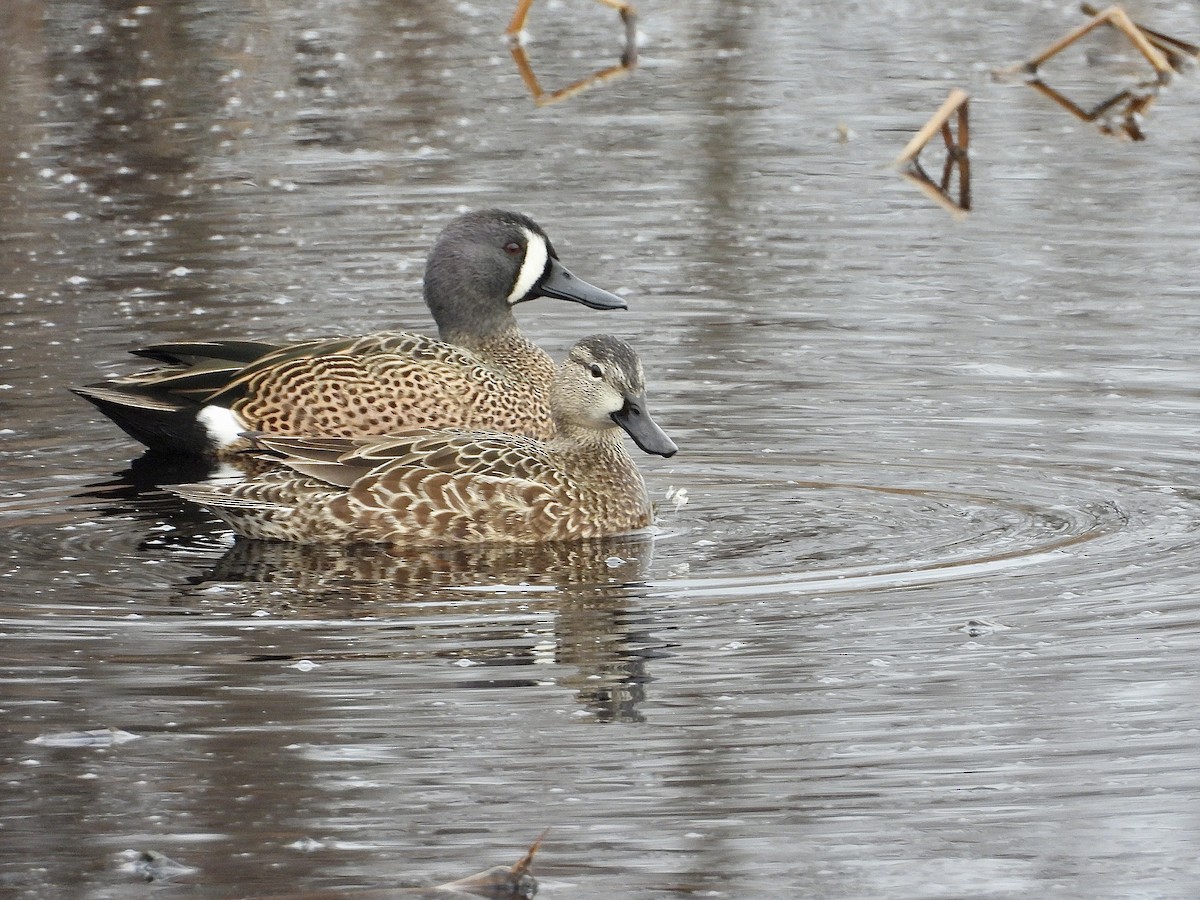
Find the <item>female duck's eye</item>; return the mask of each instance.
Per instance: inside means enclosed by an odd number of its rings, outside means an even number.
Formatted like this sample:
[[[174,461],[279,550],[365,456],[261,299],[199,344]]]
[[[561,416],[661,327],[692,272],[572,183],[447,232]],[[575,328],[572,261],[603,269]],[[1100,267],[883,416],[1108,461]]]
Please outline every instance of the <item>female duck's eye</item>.
[[[595,378],[601,378],[603,375],[603,371],[601,367],[596,364],[592,364],[590,368],[590,374]]]
[[[504,246],[504,251],[510,255],[516,255],[522,252],[522,246],[517,242],[511,241]]]

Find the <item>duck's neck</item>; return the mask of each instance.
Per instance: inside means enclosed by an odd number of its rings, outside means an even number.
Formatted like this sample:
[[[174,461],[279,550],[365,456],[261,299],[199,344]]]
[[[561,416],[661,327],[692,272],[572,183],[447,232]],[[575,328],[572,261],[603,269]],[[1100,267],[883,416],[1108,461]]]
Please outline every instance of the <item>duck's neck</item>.
[[[547,391],[555,373],[554,363],[547,353],[523,336],[514,320],[511,327],[483,335],[469,335],[462,333],[449,337],[443,334],[442,339],[473,352],[485,360],[488,364],[521,382],[538,385],[543,391]]]
[[[583,463],[583,469],[597,471],[606,477],[628,470],[636,471],[636,467],[624,444],[624,433],[617,427],[601,430],[573,425],[555,417],[555,437],[549,441],[553,450],[561,459]]]
[[[519,327],[511,307],[506,302],[497,302],[464,290],[448,291],[431,282],[433,276],[429,274],[426,281],[425,297],[426,303],[438,327],[440,340],[474,350],[483,342],[489,342],[509,334],[519,334]]]
[[[637,529],[650,523],[651,506],[643,478],[625,445],[623,432],[616,428],[599,431],[568,425],[558,421],[556,435],[548,443],[563,468],[571,472],[578,494],[579,501],[604,523],[609,532]]]

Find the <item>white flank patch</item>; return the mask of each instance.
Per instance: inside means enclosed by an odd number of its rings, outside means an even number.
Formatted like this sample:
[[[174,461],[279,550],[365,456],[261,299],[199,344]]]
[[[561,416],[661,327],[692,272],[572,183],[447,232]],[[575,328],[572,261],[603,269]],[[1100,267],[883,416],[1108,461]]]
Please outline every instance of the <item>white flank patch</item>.
[[[525,256],[514,286],[507,299],[510,305],[520,302],[542,276],[546,268],[548,260],[548,249],[545,239],[539,235],[527,229],[523,229],[527,239]]]
[[[197,415],[197,420],[204,428],[210,439],[217,448],[227,447],[239,440],[241,433],[247,430],[246,426],[230,409],[215,405],[210,405],[203,408]]]

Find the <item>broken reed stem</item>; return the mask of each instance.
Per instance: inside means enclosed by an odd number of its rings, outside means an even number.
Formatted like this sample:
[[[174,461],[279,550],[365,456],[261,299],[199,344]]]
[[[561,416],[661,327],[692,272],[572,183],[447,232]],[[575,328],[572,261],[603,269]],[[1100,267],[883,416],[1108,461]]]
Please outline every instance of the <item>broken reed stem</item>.
[[[913,136],[892,165],[898,167],[913,161],[933,136],[947,124],[950,117],[954,112],[961,109],[959,117],[960,131],[957,148],[961,152],[967,150],[963,140],[962,123],[966,114],[966,106],[969,96],[965,90],[955,88],[925,125]],[[952,149],[951,140],[947,137],[947,147]]]
[[[1050,45],[1039,54],[1027,61],[1024,65],[1029,71],[1034,71],[1045,62],[1101,25],[1106,24],[1119,30],[1128,37],[1135,47],[1161,76],[1174,71],[1167,60],[1142,31],[1129,17],[1120,6],[1112,6],[1093,15],[1091,19],[1069,32]]]
[[[1134,26],[1143,34],[1152,45],[1166,56],[1169,65],[1174,69],[1178,70],[1182,61],[1180,57],[1190,57],[1193,61],[1200,57],[1200,47],[1182,40],[1149,28],[1137,22],[1133,22]],[[1085,15],[1094,16],[1100,15],[1100,11],[1089,3],[1083,2],[1080,6],[1081,10]]]

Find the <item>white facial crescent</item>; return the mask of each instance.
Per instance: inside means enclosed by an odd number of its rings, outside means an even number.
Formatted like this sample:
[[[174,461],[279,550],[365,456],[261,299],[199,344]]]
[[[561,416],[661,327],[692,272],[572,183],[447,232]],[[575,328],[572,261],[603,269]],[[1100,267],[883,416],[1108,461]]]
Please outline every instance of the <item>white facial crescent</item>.
[[[524,259],[512,290],[507,298],[507,302],[511,305],[521,301],[543,275],[549,258],[547,243],[543,237],[527,229],[522,229],[526,237],[526,249]]]

